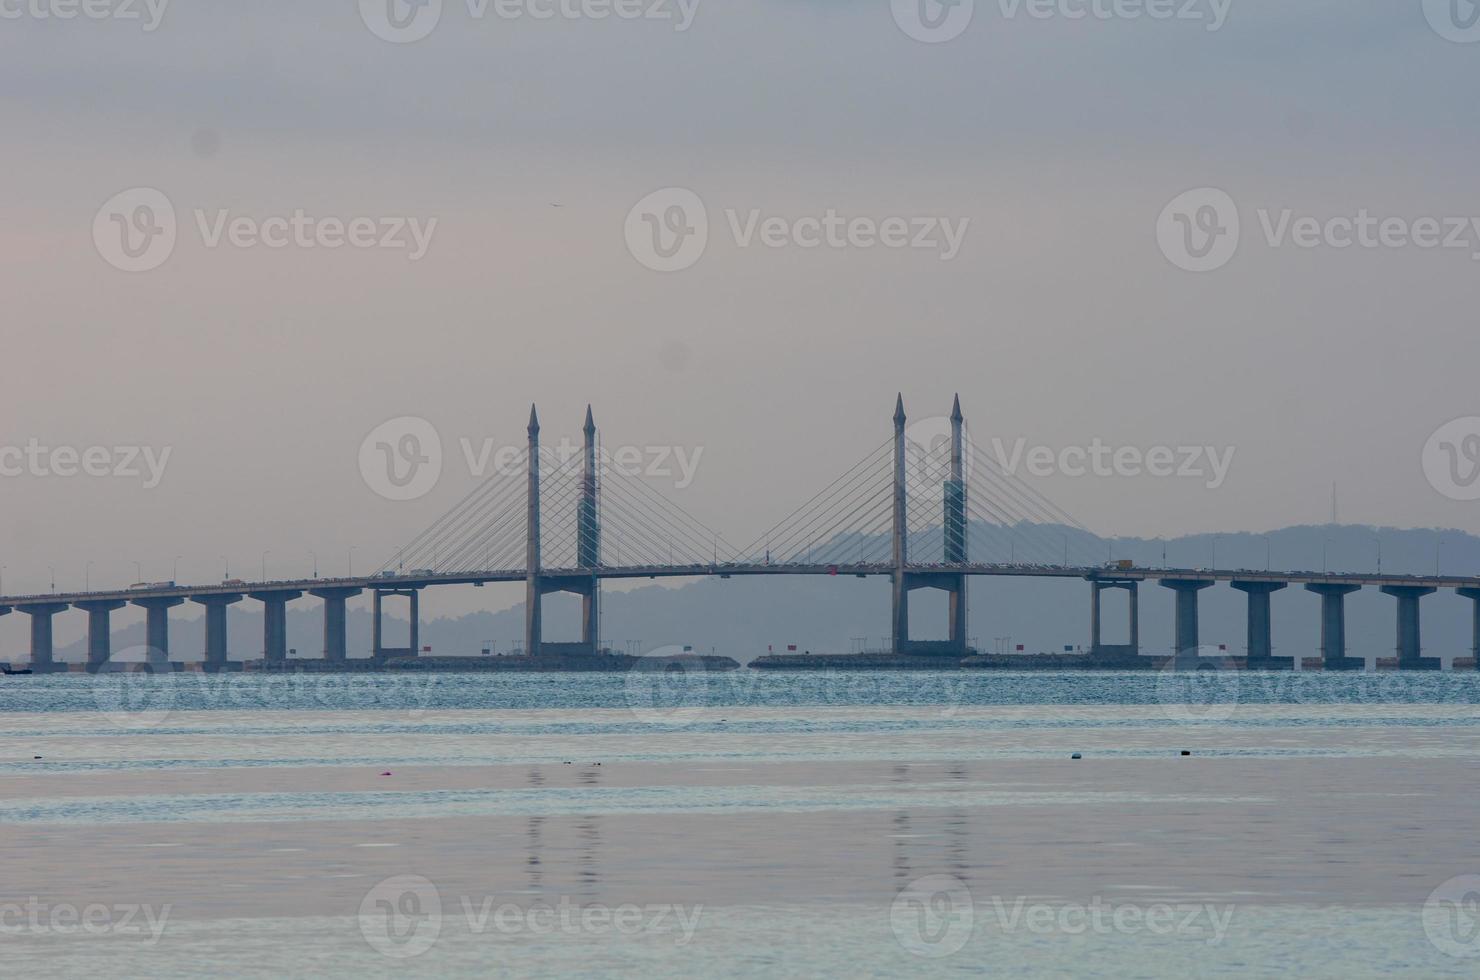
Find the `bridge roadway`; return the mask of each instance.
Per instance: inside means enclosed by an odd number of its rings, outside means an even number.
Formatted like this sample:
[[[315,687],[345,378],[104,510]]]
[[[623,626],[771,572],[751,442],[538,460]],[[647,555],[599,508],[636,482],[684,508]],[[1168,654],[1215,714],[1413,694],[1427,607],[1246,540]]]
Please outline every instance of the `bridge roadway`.
[[[1249,595],[1248,666],[1276,669],[1292,666],[1289,658],[1275,658],[1270,634],[1269,595],[1294,584],[1321,596],[1322,652],[1325,669],[1360,669],[1364,662],[1345,655],[1344,595],[1373,586],[1398,599],[1397,640],[1398,665],[1405,669],[1438,669],[1438,659],[1421,657],[1418,599],[1439,589],[1452,589],[1474,601],[1474,650],[1480,662],[1480,577],[1221,569],[1198,569],[986,563],[908,564],[905,575],[928,588],[937,576],[943,588],[961,576],[1081,579],[1092,584],[1091,656],[1120,657],[1139,655],[1139,584],[1153,581],[1176,592],[1175,649],[1181,657],[1196,659],[1198,647],[1197,593],[1217,583],[1227,583]],[[346,660],[345,601],[369,589],[374,599],[374,653],[376,657],[413,656],[418,652],[418,593],[433,586],[527,583],[530,577],[523,568],[439,574],[424,572],[357,577],[222,583],[0,597],[0,616],[13,611],[31,615],[31,665],[38,670],[66,669],[52,661],[51,619],[69,606],[89,613],[89,665],[103,665],[110,657],[108,613],[131,603],[146,608],[149,658],[157,667],[168,664],[167,610],[190,600],[206,607],[206,668],[227,669],[225,607],[249,597],[265,604],[263,659],[270,663],[286,660],[285,605],[307,593],[324,600],[325,660]],[[536,576],[548,587],[583,581],[784,575],[894,577],[896,567],[886,562],[828,564],[751,562],[540,569]],[[1100,641],[1100,595],[1115,588],[1130,592],[1131,636],[1128,645],[1109,647]],[[409,648],[393,649],[381,645],[380,599],[387,594],[410,599],[412,630]]]
[[[948,573],[981,576],[1077,579],[1106,582],[1184,581],[1211,584],[1223,582],[1290,585],[1351,585],[1359,587],[1418,587],[1455,589],[1480,587],[1480,576],[1424,576],[1304,571],[1286,572],[1238,569],[1205,569],[974,563],[909,564],[907,571],[912,574]],[[379,576],[237,582],[214,585],[183,585],[159,588],[0,596],[0,609],[22,611],[35,606],[87,602],[168,599],[341,589],[417,590],[440,585],[475,585],[524,582],[528,575],[522,568],[441,574],[402,574]],[[593,569],[545,567],[539,573],[544,578],[652,579],[778,575],[846,576],[892,576],[895,568],[888,562],[826,564],[713,563],[689,565],[601,566]]]

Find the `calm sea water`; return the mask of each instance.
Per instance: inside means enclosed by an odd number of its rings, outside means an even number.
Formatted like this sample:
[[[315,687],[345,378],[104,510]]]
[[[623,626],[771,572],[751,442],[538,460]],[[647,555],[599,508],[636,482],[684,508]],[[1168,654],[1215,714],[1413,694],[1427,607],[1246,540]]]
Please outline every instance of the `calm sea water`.
[[[6,976],[395,975],[799,976],[1002,973],[1050,976],[1473,976],[1480,972],[1480,860],[1472,820],[1480,758],[1480,674],[950,674],[637,672],[622,674],[40,676],[0,680],[1,935]]]

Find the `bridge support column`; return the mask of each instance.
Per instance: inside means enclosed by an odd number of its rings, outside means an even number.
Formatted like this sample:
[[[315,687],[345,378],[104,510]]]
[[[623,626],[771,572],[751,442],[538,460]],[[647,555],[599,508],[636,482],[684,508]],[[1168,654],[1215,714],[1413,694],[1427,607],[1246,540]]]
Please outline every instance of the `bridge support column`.
[[[329,588],[312,590],[310,594],[323,600],[324,660],[333,663],[344,663],[347,659],[346,600],[362,593],[361,588]]]
[[[184,597],[169,597],[145,598],[132,600],[134,604],[146,609],[146,629],[147,661],[152,670],[170,670],[168,622],[168,610],[183,603]]]
[[[906,572],[908,560],[906,496],[905,414],[900,393],[898,397],[894,417],[894,466],[892,516],[892,545],[893,559],[892,588],[891,644],[894,654],[903,654],[909,642],[908,605],[909,585]]]
[[[951,417],[950,476],[943,486],[943,510],[944,562],[948,565],[964,565],[968,560],[968,540],[969,528],[966,505],[966,486],[964,470],[964,421],[958,394],[954,399]],[[949,590],[949,638],[953,647],[960,650],[963,657],[968,654],[967,577],[961,574]]]
[[[595,656],[599,651],[599,642],[594,602],[599,590],[599,581],[594,574],[580,573],[576,574],[545,575],[540,578],[538,586],[541,595],[562,592],[580,595],[583,601],[583,624],[581,638],[575,642],[558,642],[541,639],[540,655],[561,656]]]
[[[1396,643],[1399,670],[1440,670],[1443,664],[1439,657],[1424,658],[1421,654],[1420,599],[1436,591],[1434,587],[1420,586],[1397,586],[1389,585],[1380,587],[1381,593],[1397,598]]]
[[[372,657],[378,660],[402,657],[414,657],[419,655],[419,591],[417,588],[372,590]],[[408,600],[409,630],[408,648],[390,648],[385,646],[383,640],[383,596],[406,596]]]
[[[227,610],[229,606],[240,601],[244,597],[239,594],[195,596],[192,601],[205,606],[204,631],[204,671],[214,673],[230,670],[228,653]]]
[[[1308,583],[1305,588],[1321,597],[1321,645],[1324,670],[1365,670],[1365,661],[1360,658],[1347,657],[1346,652],[1344,621],[1344,600],[1347,595],[1359,590],[1360,586],[1348,584]]]
[[[1247,597],[1247,670],[1291,670],[1294,666],[1293,657],[1273,657],[1271,606],[1271,594],[1287,587],[1287,583],[1277,582],[1246,582],[1235,581],[1230,584],[1234,589],[1245,593]]]
[[[263,665],[280,665],[287,662],[286,604],[301,597],[302,593],[298,591],[273,591],[269,592],[250,593],[250,598],[263,603],[264,629]]]
[[[594,573],[601,563],[599,508],[599,486],[596,453],[597,430],[592,411],[588,404],[584,428],[584,468],[581,500],[577,523],[578,535],[578,565],[593,572],[589,587],[582,595],[582,642],[593,656],[600,650],[600,581]]]
[[[127,603],[123,600],[90,600],[73,603],[75,607],[86,612],[88,616],[87,670],[94,672],[107,664],[111,656],[111,637],[110,616],[111,612],[124,607]]]
[[[894,463],[892,537],[893,549],[892,592],[892,651],[897,655],[913,654],[961,659],[968,655],[967,577],[962,571],[909,571],[905,424],[906,418],[901,396],[897,397],[894,417]],[[966,564],[967,556],[966,496],[963,465],[964,423],[957,397],[951,417],[951,477],[943,483],[943,560],[945,566]],[[924,587],[946,591],[949,597],[948,639],[944,641],[924,641],[911,639],[908,610],[909,593]]]
[[[538,656],[542,651],[542,596],[544,591],[540,573],[541,563],[540,520],[540,458],[539,425],[536,408],[532,405],[528,429],[528,466],[526,532],[526,558],[525,655]]]
[[[1456,593],[1461,596],[1472,600],[1472,643],[1471,652],[1475,660],[1474,669],[1480,670],[1480,588],[1457,588]]]
[[[1213,585],[1212,581],[1179,579],[1161,579],[1159,584],[1175,592],[1174,654],[1177,665],[1196,666],[1200,647],[1198,611],[1198,592]]]
[[[64,672],[67,668],[65,664],[56,664],[53,659],[53,623],[51,617],[69,607],[63,603],[42,603],[15,607],[31,617],[31,670],[36,673]]]
[[[1139,656],[1139,583],[1135,581],[1109,581],[1091,580],[1091,624],[1090,653],[1092,657],[1107,661],[1118,661]],[[1125,589],[1128,594],[1129,632],[1128,643],[1124,645],[1104,644],[1102,636],[1102,594],[1105,590]]]

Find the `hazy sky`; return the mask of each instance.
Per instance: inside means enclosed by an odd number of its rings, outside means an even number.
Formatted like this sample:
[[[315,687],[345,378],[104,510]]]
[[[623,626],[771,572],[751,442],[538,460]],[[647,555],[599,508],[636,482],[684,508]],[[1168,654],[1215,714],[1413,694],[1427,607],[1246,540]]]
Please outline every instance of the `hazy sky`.
[[[1480,216],[1473,180],[1480,138],[1474,90],[1480,47],[1441,38],[1419,0],[1232,0],[1216,31],[1211,0],[1189,7],[1203,20],[1069,18],[1079,0],[1039,20],[1007,0],[979,0],[965,32],[941,44],[911,39],[887,1],[700,0],[685,31],[670,20],[476,17],[464,0],[446,0],[434,31],[413,44],[378,38],[355,3],[173,1],[152,31],[141,21],[37,18],[50,0],[2,0],[0,10],[0,154],[5,170],[0,276],[6,298],[0,445],[169,449],[163,477],[0,476],[4,592],[81,586],[152,579],[218,580],[225,556],[242,576],[304,574],[314,550],[324,573],[375,566],[472,485],[458,440],[520,444],[530,402],[538,401],[548,437],[576,436],[589,400],[608,446],[672,446],[703,454],[691,485],[671,491],[692,513],[744,544],[887,438],[896,390],[914,418],[944,414],[959,390],[976,440],[1049,447],[1211,447],[1236,450],[1224,482],[1154,476],[1046,477],[1038,485],[1091,529],[1109,536],[1268,528],[1327,519],[1335,481],[1343,521],[1480,530],[1480,503],[1447,499],[1424,477],[1424,445],[1444,422],[1480,413],[1475,380],[1480,232],[1462,249],[1271,246],[1259,216],[1404,218]],[[822,218],[830,209],[846,219],[943,218],[966,230],[958,249],[740,245],[729,220]],[[422,258],[407,249],[206,244],[213,222],[294,215],[436,222]],[[1242,219],[1240,249],[1224,267],[1200,275],[1177,268],[1158,246],[1158,215],[1177,194],[1206,186],[1227,192]],[[385,500],[361,477],[360,443],[377,425],[405,415],[428,419],[444,442],[442,480],[413,502]],[[106,200],[133,187],[161,191],[178,215],[175,250],[152,272],[119,272],[95,245],[94,222]],[[708,210],[709,247],[690,269],[655,273],[628,250],[628,212],[652,191],[689,189]],[[515,596],[475,594],[427,603],[433,613]]]

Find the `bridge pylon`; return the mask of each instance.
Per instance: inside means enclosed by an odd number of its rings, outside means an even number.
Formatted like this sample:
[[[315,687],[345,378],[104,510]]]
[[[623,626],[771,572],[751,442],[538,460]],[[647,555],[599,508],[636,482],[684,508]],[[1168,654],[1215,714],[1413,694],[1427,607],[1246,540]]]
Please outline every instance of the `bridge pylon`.
[[[942,530],[944,539],[943,566],[929,571],[912,570],[909,563],[908,522],[909,505],[906,417],[901,395],[897,397],[894,421],[893,537],[892,644],[894,654],[960,657],[969,655],[967,636],[967,574],[950,568],[963,566],[968,560],[968,531],[964,461],[964,420],[957,395],[951,416],[950,473],[943,486]],[[945,641],[916,640],[910,637],[908,606],[910,592],[929,588],[947,592],[949,600],[949,633]]]
[[[584,425],[583,470],[575,524],[577,537],[575,553],[578,570],[547,573],[542,566],[541,511],[540,429],[536,409],[532,405],[528,432],[528,476],[526,530],[526,614],[525,655],[595,655],[599,649],[599,612],[600,582],[595,571],[601,563],[597,450],[597,430],[589,404]],[[580,640],[574,642],[546,642],[543,637],[542,599],[545,595],[559,592],[576,594],[582,598],[582,623]]]

